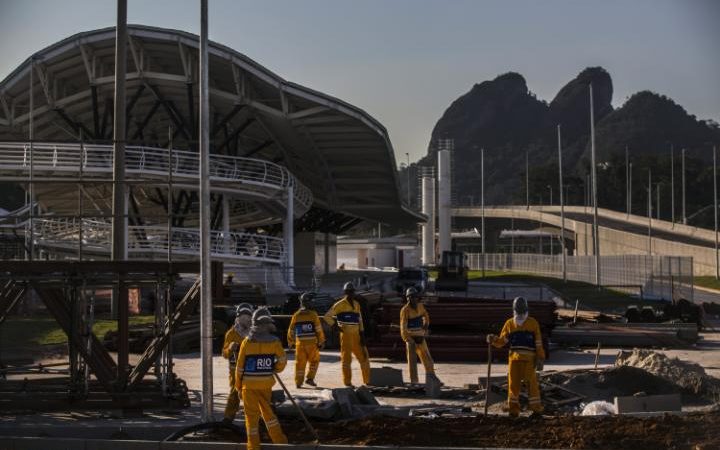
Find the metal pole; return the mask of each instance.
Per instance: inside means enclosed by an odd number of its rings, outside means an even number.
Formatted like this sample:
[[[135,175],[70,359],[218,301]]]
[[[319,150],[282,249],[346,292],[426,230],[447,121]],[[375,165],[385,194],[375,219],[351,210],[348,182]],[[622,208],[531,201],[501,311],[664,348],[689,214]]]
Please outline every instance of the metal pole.
[[[671,143],[671,216],[672,228],[674,228],[675,220],[675,203],[674,198],[675,194],[674,185],[674,147]]]
[[[720,279],[720,256],[718,252],[718,204],[717,177],[717,150],[716,146],[713,146],[713,174],[714,196],[714,220],[715,242],[716,279]]]
[[[411,199],[411,190],[410,185],[411,181],[410,172],[410,163],[409,154],[410,153],[406,152],[407,164],[407,201],[408,207],[410,207]]]
[[[628,205],[629,203],[628,211],[630,216],[632,213],[632,163],[629,163],[629,178],[628,176],[629,189],[628,198],[629,196]]]
[[[661,184],[663,183],[656,183],[656,219],[660,221],[660,200],[660,192]]]
[[[173,202],[173,174],[172,165],[173,157],[172,159],[173,151],[173,130],[172,126],[168,126],[168,186],[167,201],[167,259],[169,263],[172,263],[172,240]]]
[[[596,267],[595,268],[595,277],[596,285],[600,286],[601,282],[600,254],[599,243],[598,215],[597,192],[596,156],[595,143],[594,111],[593,94],[592,83],[589,85],[590,105],[591,145],[591,155],[592,191],[592,199],[594,212],[593,216],[593,229],[594,247]]]
[[[112,230],[112,247],[111,260],[116,261],[123,261],[127,259],[127,250],[126,233],[127,227],[126,204],[125,167],[126,113],[126,90],[125,86],[126,74],[127,14],[127,0],[117,0],[117,9],[116,41],[115,56],[115,77],[113,173]],[[118,330],[118,381],[123,385],[128,372],[129,335],[128,322],[128,291],[119,278],[118,285],[113,291],[117,308]]]
[[[34,97],[34,79],[35,61],[33,56],[30,62],[30,79],[29,102],[29,131],[28,129],[30,144],[30,158],[29,181],[28,192],[29,190],[29,233],[30,239],[28,244],[30,261],[34,260],[34,214],[35,206],[34,183]]]
[[[647,210],[648,218],[648,255],[652,256],[652,180],[651,169],[648,169],[648,201],[647,205],[648,211]]]
[[[628,147],[626,144],[625,149],[626,174],[626,193],[627,217],[629,220],[630,212],[630,189],[629,172],[630,174],[629,165],[629,158]]]
[[[485,239],[485,210],[484,187],[484,147],[481,150],[481,249],[483,257],[482,272],[482,277],[485,278],[486,264]]]
[[[84,136],[83,131],[81,128],[79,132],[80,139],[79,172],[78,195],[78,260],[82,262],[83,256],[83,194],[82,189],[84,152]]]
[[[684,147],[682,150],[681,166],[682,170],[682,180],[681,178],[682,184],[682,220],[683,224],[687,224],[686,209],[686,191],[685,156],[686,150]]]
[[[210,243],[210,205],[209,158],[210,154],[209,141],[209,100],[208,93],[209,89],[208,70],[208,0],[201,0],[200,5],[201,25],[199,55],[199,116],[200,120],[199,127],[200,144],[199,148],[200,164],[200,263],[201,291],[200,303],[202,386],[202,403],[201,420],[206,423],[213,421],[213,381],[212,352],[212,305]]]
[[[529,154],[527,150],[525,156],[526,156],[525,160],[526,164],[526,194],[526,205],[528,206],[525,208],[529,210],[530,201],[529,203]]]
[[[560,196],[561,218],[561,236],[560,240],[561,244],[562,260],[562,266],[563,282],[567,281],[566,261],[565,240],[565,225],[564,206],[563,183],[562,157],[561,134],[561,125],[557,124],[558,150],[558,160],[559,176]]]

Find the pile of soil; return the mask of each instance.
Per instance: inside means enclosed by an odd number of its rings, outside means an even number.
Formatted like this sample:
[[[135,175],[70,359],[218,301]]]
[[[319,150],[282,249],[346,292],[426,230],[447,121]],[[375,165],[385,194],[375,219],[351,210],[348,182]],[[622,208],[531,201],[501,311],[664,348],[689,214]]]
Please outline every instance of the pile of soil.
[[[669,358],[664,353],[643,349],[635,349],[631,351],[624,351],[619,353],[615,363],[616,367],[622,367],[627,366],[642,369],[676,385],[685,393],[709,398],[713,398],[720,394],[720,379],[707,375],[702,366],[693,363],[682,361],[676,358]]]
[[[322,444],[345,445],[379,445],[402,446],[538,448],[589,449],[652,449],[695,450],[720,448],[720,413],[714,412],[705,414],[672,415],[650,418],[639,418],[614,416],[596,417],[510,418],[506,416],[484,416],[469,418],[405,419],[389,417],[374,417],[361,420],[333,423],[314,423]],[[312,438],[299,421],[284,422],[283,426],[291,443],[310,443]]]
[[[682,389],[674,383],[640,368],[625,366],[620,366],[598,371],[574,371],[554,373],[543,378],[549,382],[563,387],[574,392],[584,395],[588,401],[601,400],[613,403],[615,396],[630,396],[643,392],[648,395],[657,395],[675,393],[681,393]]]

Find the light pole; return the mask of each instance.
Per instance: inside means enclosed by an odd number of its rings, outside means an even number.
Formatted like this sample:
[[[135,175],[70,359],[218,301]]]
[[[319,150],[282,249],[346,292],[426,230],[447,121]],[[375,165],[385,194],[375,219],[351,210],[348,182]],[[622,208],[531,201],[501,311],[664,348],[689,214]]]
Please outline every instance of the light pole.
[[[626,144],[625,149],[626,175],[626,191],[627,217],[629,220],[630,212],[630,177],[629,158],[628,147]]]
[[[552,187],[551,185],[547,185],[547,187],[549,190],[549,198],[550,196],[549,205],[552,206],[553,204],[553,192]]]
[[[529,154],[527,150],[526,153],[525,163],[526,167],[526,181],[526,209],[530,210],[529,209],[530,202],[529,189]]]
[[[720,279],[720,256],[718,253],[718,201],[717,194],[718,196],[717,187],[717,150],[716,146],[713,146],[713,173],[714,195],[714,220],[715,242],[716,275],[716,279]]]
[[[682,220],[683,224],[687,224],[686,209],[686,185],[685,162],[685,156],[686,150],[684,147],[682,150],[682,209]]]
[[[485,278],[486,264],[485,239],[485,210],[484,187],[484,148],[481,148],[481,248],[483,260],[482,269],[482,277]]]
[[[560,238],[562,257],[562,264],[563,282],[567,281],[566,261],[565,242],[565,238],[564,204],[563,185],[562,156],[561,137],[561,127],[558,123],[557,127],[558,149],[558,164],[560,197],[561,217],[561,233]]]
[[[652,180],[651,169],[648,169],[648,185],[647,189],[648,195],[647,211],[648,219],[648,255],[652,256]]]
[[[601,283],[600,251],[599,246],[598,212],[597,195],[596,153],[595,146],[594,106],[592,83],[589,84],[590,107],[591,144],[591,156],[592,200],[594,213],[593,216],[593,234],[595,258],[595,277],[596,285],[599,287]]]
[[[410,165],[409,152],[405,153],[407,160],[407,164],[406,168],[407,172],[407,199],[408,207],[410,207],[411,196],[410,183]]]
[[[628,180],[629,189],[628,196],[628,211],[629,215],[632,214],[632,163],[629,163],[628,173],[629,171]]]
[[[675,220],[675,203],[674,198],[675,194],[674,185],[674,146],[672,143],[670,147],[671,151],[671,216],[672,228],[674,228]]]
[[[661,219],[660,214],[660,192],[662,183],[658,182],[657,184],[656,182],[656,219],[659,220]]]

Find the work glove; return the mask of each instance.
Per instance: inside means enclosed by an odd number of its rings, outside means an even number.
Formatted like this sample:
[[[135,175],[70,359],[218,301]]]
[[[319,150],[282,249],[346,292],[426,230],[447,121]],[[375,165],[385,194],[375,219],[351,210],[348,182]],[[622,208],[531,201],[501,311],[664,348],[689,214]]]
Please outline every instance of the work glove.
[[[493,334],[488,334],[486,337],[486,341],[488,344],[492,344],[497,340],[497,336]]]
[[[537,360],[536,358],[535,367],[536,371],[540,372],[543,371],[544,367],[544,360],[538,358]]]
[[[325,347],[325,342],[319,342],[317,345],[317,346],[319,350],[323,350]]]
[[[364,334],[361,333],[360,336],[360,342],[361,346],[366,347],[366,342]]]

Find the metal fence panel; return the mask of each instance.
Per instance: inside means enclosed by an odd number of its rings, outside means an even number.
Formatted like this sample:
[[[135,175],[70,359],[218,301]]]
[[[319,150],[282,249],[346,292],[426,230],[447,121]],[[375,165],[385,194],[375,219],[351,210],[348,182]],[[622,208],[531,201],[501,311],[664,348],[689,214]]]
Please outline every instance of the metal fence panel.
[[[670,300],[676,300],[682,297],[692,301],[694,296],[693,283],[693,257],[633,255],[609,255],[600,257],[602,286],[651,298],[660,298]],[[485,254],[471,253],[466,255],[469,270],[482,270],[483,266],[486,270],[516,272],[558,278],[562,278],[562,255],[524,254]],[[566,256],[566,271],[568,280],[595,284],[595,257],[592,255]]]

